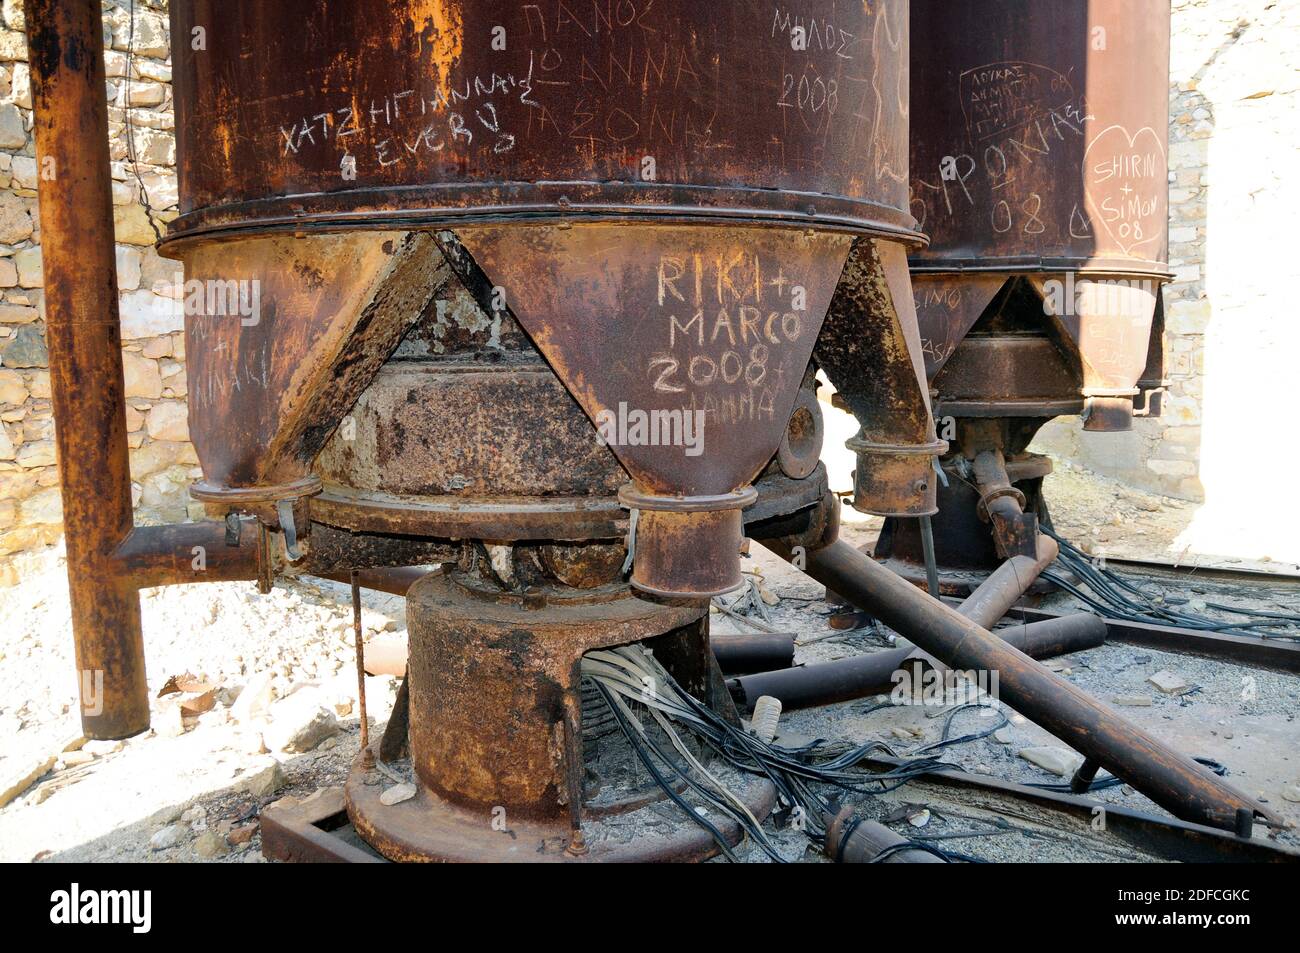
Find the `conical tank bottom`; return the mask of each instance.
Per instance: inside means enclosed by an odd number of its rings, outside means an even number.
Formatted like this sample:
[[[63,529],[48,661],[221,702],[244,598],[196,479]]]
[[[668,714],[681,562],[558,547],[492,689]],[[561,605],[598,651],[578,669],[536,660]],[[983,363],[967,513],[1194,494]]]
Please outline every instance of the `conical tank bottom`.
[[[494,304],[512,311],[594,423],[593,438],[607,443],[634,479],[620,496],[636,515],[633,585],[663,595],[708,596],[740,585],[741,509],[755,498],[750,484],[776,452],[852,240],[847,235],[775,228],[620,224],[488,225],[458,229],[457,235],[493,285]]]

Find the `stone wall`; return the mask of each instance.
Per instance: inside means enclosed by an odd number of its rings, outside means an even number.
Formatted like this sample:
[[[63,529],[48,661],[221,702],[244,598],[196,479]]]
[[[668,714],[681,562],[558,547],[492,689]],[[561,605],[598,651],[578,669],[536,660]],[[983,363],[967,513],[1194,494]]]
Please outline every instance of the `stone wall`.
[[[133,52],[127,53],[131,30],[128,0],[105,3],[105,54],[113,192],[133,495],[144,520],[185,520],[189,506],[185,487],[195,474],[196,458],[188,440],[183,336],[176,306],[176,264],[159,257],[152,247],[156,238],[145,196],[159,230],[177,211],[169,41],[165,3],[136,0]],[[21,0],[2,0],[0,39],[0,584],[15,577],[12,554],[38,550],[59,539],[61,514],[46,353],[35,148],[32,136],[31,93]]]
[[[1299,151],[1300,4],[1270,0],[1174,0],[1171,88],[1171,261],[1178,279],[1167,291],[1166,359],[1171,385],[1163,418],[1139,421],[1131,434],[1083,434],[1076,420],[1060,420],[1045,428],[1038,446],[1138,486],[1189,499],[1206,499],[1197,518],[1214,551],[1225,552],[1224,536],[1252,556],[1268,551],[1270,534],[1300,538],[1294,514],[1263,520],[1242,505],[1242,493],[1295,460],[1294,442],[1284,436],[1300,349],[1300,327],[1287,306],[1291,280],[1299,273],[1288,237],[1300,219],[1300,182],[1293,170]],[[105,0],[105,57],[133,489],[141,521],[175,521],[197,512],[184,489],[197,472],[186,426],[186,381],[175,265],[157,256],[146,194],[158,228],[175,215],[176,192],[166,3],[138,0],[128,79],[129,0]],[[0,584],[16,579],[13,554],[41,551],[60,536],[60,512],[46,355],[30,87],[20,0],[2,0],[0,39]]]

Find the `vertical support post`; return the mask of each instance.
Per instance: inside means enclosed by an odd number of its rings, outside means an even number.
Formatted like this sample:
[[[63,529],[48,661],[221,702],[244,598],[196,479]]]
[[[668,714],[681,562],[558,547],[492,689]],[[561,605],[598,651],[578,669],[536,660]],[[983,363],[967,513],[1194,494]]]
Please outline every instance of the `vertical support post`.
[[[353,614],[353,626],[358,688],[358,701],[360,725],[360,737],[359,742],[362,760],[367,764],[372,757],[370,747],[365,685],[365,647],[362,622],[362,609],[359,576],[358,570],[352,570],[350,574],[351,597]]]
[[[62,493],[73,632],[80,686],[82,729],[89,739],[115,739],[139,733],[150,726],[138,595],[132,582],[114,569],[113,552],[133,529],[115,259],[100,0],[26,0],[25,6],[34,109],[46,307],[46,329]]]

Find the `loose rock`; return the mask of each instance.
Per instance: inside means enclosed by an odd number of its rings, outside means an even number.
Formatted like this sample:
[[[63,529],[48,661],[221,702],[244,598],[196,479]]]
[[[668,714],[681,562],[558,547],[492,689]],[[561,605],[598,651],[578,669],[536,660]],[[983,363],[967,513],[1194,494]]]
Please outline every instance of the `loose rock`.
[[[209,830],[198,837],[194,844],[195,853],[204,858],[213,858],[225,855],[229,852],[229,848],[224,837],[215,831]]]
[[[380,794],[380,803],[386,806],[392,806],[414,798],[416,794],[416,789],[413,783],[401,783],[388,788]]]
[[[150,838],[149,845],[151,850],[155,852],[172,848],[179,844],[189,832],[187,827],[180,825],[170,825],[159,830]]]
[[[1069,777],[1073,775],[1083,760],[1078,754],[1070,750],[1057,747],[1046,746],[1021,749],[1018,753],[1019,757],[1049,772],[1062,777]]]
[[[274,794],[285,784],[286,777],[278,761],[271,759],[267,765],[249,777],[242,785],[243,789],[258,799],[268,797]]]
[[[1168,670],[1163,670],[1151,676],[1146,680],[1158,690],[1165,694],[1180,695],[1190,690],[1189,684],[1180,676]]]
[[[290,752],[308,752],[327,738],[337,734],[342,728],[334,712],[323,705],[317,691],[304,690],[273,704],[271,711],[271,722],[263,732],[263,741],[269,749]]]
[[[1150,696],[1142,695],[1118,695],[1113,698],[1113,703],[1118,706],[1135,707],[1151,707],[1153,704],[1153,700]]]

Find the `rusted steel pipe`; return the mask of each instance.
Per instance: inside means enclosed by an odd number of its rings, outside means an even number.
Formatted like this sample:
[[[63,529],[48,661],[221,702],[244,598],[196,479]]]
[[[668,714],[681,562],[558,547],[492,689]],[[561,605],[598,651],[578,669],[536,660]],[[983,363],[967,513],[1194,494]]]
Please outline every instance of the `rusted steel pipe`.
[[[909,841],[876,821],[853,817],[850,811],[846,809],[828,826],[826,838],[826,852],[831,859],[839,863],[944,863],[943,859],[927,851],[916,849],[899,849]],[[876,860],[887,851],[892,851],[881,860]]]
[[[998,553],[1005,558],[1019,555],[1033,557],[1038,536],[1037,514],[1025,512],[1026,500],[1024,493],[1013,485],[1006,468],[1004,455],[1000,448],[981,450],[972,461],[973,474],[980,496],[978,507],[981,516],[987,519],[991,525]]]
[[[786,711],[832,704],[891,692],[908,669],[908,662],[917,655],[910,647],[906,647],[817,664],[741,676],[728,681],[728,687],[737,705],[748,710],[762,695],[777,697]],[[1098,646],[1105,642],[1106,627],[1104,621],[1093,615],[1084,613],[1050,620],[1060,624],[1051,626],[1035,623],[1002,630],[994,634],[1034,659],[1050,658]]]
[[[1279,825],[1282,820],[1187,757],[1122,718],[1070,682],[1054,674],[963,615],[928,596],[844,542],[839,541],[805,554],[806,573],[873,615],[955,670],[997,671],[1000,699],[1180,818],[1228,830],[1236,829],[1238,809],[1248,809]],[[790,558],[790,550],[780,539],[762,543],[783,558]]]
[[[228,545],[224,523],[211,522],[135,527],[115,550],[113,572],[138,589],[188,583],[254,580],[259,578],[260,528],[256,520],[240,520],[236,545]]]
[[[25,7],[34,112],[51,391],[61,482],[72,622],[79,679],[82,731],[90,739],[128,737],[149,728],[149,711],[138,595],[131,581],[115,573],[114,551],[133,529],[115,260],[101,12],[98,0],[27,0]]]
[[[414,567],[363,569],[356,572],[358,584],[362,587],[404,597],[411,585],[430,571],[426,568]],[[321,578],[349,584],[352,580],[352,574],[348,572],[332,572],[319,574]]]
[[[709,641],[720,669],[724,675],[742,675],[757,672],[766,672],[790,668],[794,662],[794,636],[790,633],[771,633],[760,632],[743,634],[721,633],[712,633]]]
[[[1037,542],[1037,559],[1022,555],[1009,557],[966,598],[957,611],[980,627],[989,629],[1008,613],[1045,569],[1055,560],[1059,552],[1059,545],[1050,537],[1039,535]]]

